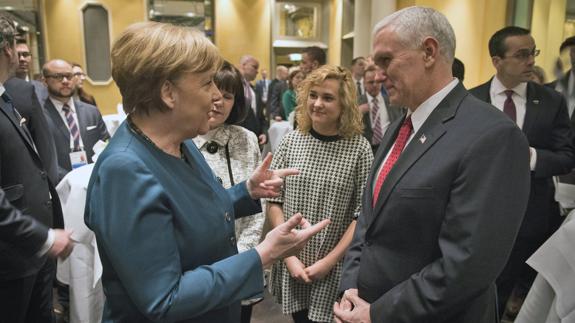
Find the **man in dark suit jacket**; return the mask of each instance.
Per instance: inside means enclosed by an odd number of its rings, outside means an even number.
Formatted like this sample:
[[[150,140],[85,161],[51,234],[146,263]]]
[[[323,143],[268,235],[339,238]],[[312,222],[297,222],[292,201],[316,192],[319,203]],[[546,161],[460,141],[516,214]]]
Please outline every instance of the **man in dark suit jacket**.
[[[35,87],[29,83],[19,78],[13,77],[4,84],[7,92],[11,97],[14,104],[23,117],[38,151],[38,153],[52,183],[58,183],[58,165],[54,140],[49,128],[48,124],[41,105],[35,91]]]
[[[494,34],[489,41],[489,49],[493,64],[497,71],[495,77],[470,91],[473,95],[507,113],[523,132],[529,143],[530,151],[531,184],[529,202],[522,225],[508,262],[497,281],[500,314],[504,311],[506,303],[516,283],[519,295],[525,296],[535,276],[535,272],[524,262],[549,236],[549,232],[557,229],[559,213],[554,197],[554,187],[552,176],[566,174],[575,166],[575,156],[565,100],[560,94],[549,88],[529,81],[534,63],[534,57],[538,54],[533,37],[528,30],[518,27],[505,27]],[[554,219],[557,224],[552,229],[550,224]],[[510,312],[516,312],[519,308],[512,308]]]
[[[569,115],[572,129],[575,129],[575,74],[573,69],[575,66],[575,36],[573,36],[568,38],[561,44],[560,49],[560,53],[567,49],[569,50],[570,60],[572,68],[568,72],[564,74],[562,78],[556,80],[546,85],[552,88],[563,94],[567,102],[568,110]]]
[[[363,196],[362,208],[352,242],[344,260],[340,289],[344,292],[341,301],[333,306],[337,322],[371,322],[496,323],[495,279],[504,265],[521,221],[528,197],[529,173],[527,142],[517,127],[500,112],[469,94],[458,80],[452,76],[451,68],[455,47],[455,35],[445,16],[430,8],[410,7],[388,16],[375,26],[374,61],[382,70],[378,77],[386,88],[392,105],[407,107],[407,115],[391,124],[380,145]]]
[[[87,163],[93,163],[92,158],[94,154],[93,147],[99,140],[104,141],[110,137],[99,110],[94,106],[72,99],[75,87],[72,67],[68,62],[61,60],[53,60],[44,64],[43,71],[44,78],[48,89],[49,97],[45,102],[44,107],[47,116],[49,127],[54,138],[58,160],[58,175],[60,180],[73,169],[70,154],[77,150],[78,148],[72,148],[75,144],[71,134],[69,123],[66,117],[65,106],[69,108],[79,131],[79,148],[81,150],[85,151],[87,159]]]
[[[363,78],[364,87],[366,94],[360,96],[358,104],[360,109],[363,113],[363,118],[364,130],[363,134],[371,143],[374,154],[376,153],[382,138],[390,124],[396,120],[403,117],[405,113],[404,109],[390,105],[388,97],[382,95],[382,84],[381,80],[376,80],[376,74],[379,70],[375,65],[371,65],[366,68]],[[377,112],[374,112],[376,103],[377,105]]]
[[[271,83],[269,87],[269,96],[268,101],[266,106],[269,121],[281,119],[286,120],[288,116],[284,116],[283,108],[281,103],[282,99],[283,92],[288,89],[287,79],[288,79],[288,68],[282,65],[278,65],[276,69],[276,77]]]
[[[47,173],[37,152],[39,146],[34,143],[26,125],[10,97],[5,91],[3,84],[15,70],[17,62],[14,39],[15,29],[11,19],[0,14],[0,167],[0,187],[5,192],[6,198],[13,206],[33,218],[46,227],[63,228],[62,212],[57,194],[48,177]],[[0,242],[0,311],[4,322],[51,322],[52,312],[52,282],[54,274],[54,262],[47,259],[46,255],[40,256],[26,254],[8,244]],[[48,248],[54,244],[54,235],[52,239],[45,241]],[[70,239],[65,244],[71,244]]]
[[[267,144],[267,134],[268,124],[266,118],[265,119],[264,105],[262,101],[262,93],[254,88],[250,83],[257,77],[259,66],[259,61],[251,55],[245,55],[241,57],[238,69],[242,75],[243,78],[244,92],[246,99],[246,106],[249,107],[246,118],[240,125],[253,132],[258,136],[259,145]]]

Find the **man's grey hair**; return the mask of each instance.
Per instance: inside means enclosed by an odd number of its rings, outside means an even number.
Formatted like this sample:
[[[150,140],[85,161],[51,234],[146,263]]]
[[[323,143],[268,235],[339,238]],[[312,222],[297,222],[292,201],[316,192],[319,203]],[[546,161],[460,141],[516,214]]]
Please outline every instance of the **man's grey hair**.
[[[257,61],[257,60],[254,56],[250,55],[243,55],[240,59],[240,65],[246,64],[249,61],[253,61],[251,60]]]
[[[440,54],[446,59],[449,64],[453,62],[456,44],[455,35],[451,25],[445,16],[432,8],[413,6],[398,11],[385,17],[374,26],[373,35],[374,39],[378,32],[385,28],[391,28],[397,35],[401,43],[407,47],[413,49],[420,48],[427,37],[432,37],[438,41]]]
[[[6,46],[12,47],[14,45],[14,41],[16,34],[16,29],[13,20],[7,15],[3,13],[0,13],[0,49],[2,49]]]

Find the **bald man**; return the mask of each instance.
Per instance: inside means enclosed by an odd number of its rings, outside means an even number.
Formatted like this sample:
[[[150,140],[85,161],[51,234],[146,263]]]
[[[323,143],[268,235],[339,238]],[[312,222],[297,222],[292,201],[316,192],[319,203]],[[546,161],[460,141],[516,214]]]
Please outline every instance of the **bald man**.
[[[95,106],[73,99],[74,90],[77,81],[73,73],[72,65],[64,60],[56,59],[46,63],[42,68],[43,79],[47,87],[49,95],[44,104],[49,126],[55,141],[58,160],[58,176],[60,180],[74,168],[91,162],[94,154],[93,147],[99,140],[104,141],[110,137],[99,111]]]

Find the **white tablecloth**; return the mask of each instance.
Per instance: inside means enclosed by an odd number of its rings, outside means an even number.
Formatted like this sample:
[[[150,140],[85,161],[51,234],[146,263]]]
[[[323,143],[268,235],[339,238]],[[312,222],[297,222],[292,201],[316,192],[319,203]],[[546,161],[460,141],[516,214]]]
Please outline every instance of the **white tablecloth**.
[[[538,272],[536,279],[514,323],[575,323],[575,254],[574,249],[575,241],[575,209],[569,215],[562,226],[529,258],[527,263]]]
[[[102,267],[98,252],[94,233],[84,224],[84,208],[88,183],[93,167],[93,163],[74,170],[66,175],[56,188],[63,208],[65,228],[73,231],[72,238],[77,242],[71,255],[64,261],[59,261],[57,275],[58,280],[69,285],[70,289],[70,323],[82,323],[101,322],[104,302],[104,296],[101,283]]]

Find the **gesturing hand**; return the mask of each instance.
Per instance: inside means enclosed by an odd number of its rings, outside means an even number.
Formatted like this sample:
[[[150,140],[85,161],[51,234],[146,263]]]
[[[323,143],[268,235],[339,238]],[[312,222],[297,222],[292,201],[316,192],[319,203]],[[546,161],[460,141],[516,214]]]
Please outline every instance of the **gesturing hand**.
[[[279,196],[283,183],[283,177],[300,174],[298,169],[289,169],[269,170],[272,160],[272,154],[270,152],[264,159],[262,163],[253,173],[247,182],[247,189],[252,199],[267,198]]]
[[[277,260],[297,254],[305,245],[310,238],[324,228],[331,222],[328,218],[312,226],[305,220],[301,214],[297,213],[288,220],[275,228],[267,234],[265,239],[255,248],[260,256],[264,268]],[[302,229],[300,230],[294,229],[299,225]]]

